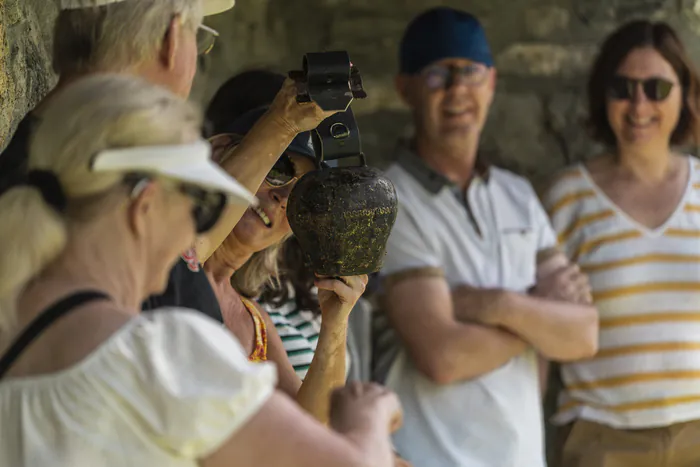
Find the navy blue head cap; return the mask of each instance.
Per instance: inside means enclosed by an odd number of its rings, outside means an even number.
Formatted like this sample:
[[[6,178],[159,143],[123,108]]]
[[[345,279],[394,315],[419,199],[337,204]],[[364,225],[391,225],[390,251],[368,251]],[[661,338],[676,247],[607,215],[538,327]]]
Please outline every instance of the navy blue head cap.
[[[432,63],[447,58],[461,58],[484,64],[489,67],[493,67],[493,60],[490,48],[484,29],[476,17],[468,13],[447,7],[438,7],[427,10],[412,21],[407,28],[402,39],[400,47],[400,72],[404,74],[416,74]]]
[[[237,134],[242,136],[247,134],[258,120],[267,111],[267,107],[261,107],[244,113],[228,125],[223,128],[224,132]],[[286,150],[304,156],[306,156],[316,161],[316,153],[313,145],[311,132],[305,131],[296,135]]]

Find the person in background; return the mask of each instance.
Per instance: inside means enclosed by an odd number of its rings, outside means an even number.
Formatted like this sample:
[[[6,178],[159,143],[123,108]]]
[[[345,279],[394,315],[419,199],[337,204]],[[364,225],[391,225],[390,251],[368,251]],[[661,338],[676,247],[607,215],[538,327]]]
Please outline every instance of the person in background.
[[[319,420],[327,422],[329,398],[332,389],[345,384],[345,356],[348,315],[363,292],[367,281],[367,276],[336,278],[316,278],[315,286],[319,288],[319,302],[323,319],[315,355],[303,384],[295,373],[287,355],[282,341],[269,317],[255,302],[264,285],[276,277],[279,247],[292,234],[286,215],[286,206],[289,195],[297,180],[315,167],[315,155],[310,132],[299,133],[272,169],[256,193],[260,205],[249,208],[227,238],[204,265],[221,305],[224,324],[238,337],[251,360],[271,360],[277,364],[279,371],[279,386]],[[229,125],[227,133],[213,138],[217,161],[224,162],[237,143],[267,110],[262,108],[248,112]],[[332,291],[348,291],[337,300]],[[230,141],[227,147],[219,146],[224,138]],[[345,297],[354,296],[354,301]]]
[[[285,75],[263,68],[253,68],[234,75],[220,86],[209,103],[205,112],[205,117],[208,129],[207,136],[212,136],[223,133],[228,126],[248,111],[271,105],[275,97],[283,86],[285,82]]]
[[[0,233],[6,252],[0,256],[0,437],[0,465],[18,467],[49,466],[181,466],[202,467],[305,466],[390,467],[393,462],[388,430],[401,421],[397,398],[379,386],[357,384],[334,394],[329,431],[275,389],[276,372],[273,365],[248,363],[237,340],[217,323],[199,312],[175,307],[142,314],[139,306],[147,295],[160,293],[167,284],[169,270],[184,248],[218,223],[228,199],[245,206],[255,197],[211,161],[211,146],[200,138],[202,117],[194,107],[163,88],[126,75],[105,74],[79,80],[60,91],[45,108],[31,143],[27,179],[0,195]],[[353,301],[359,293],[349,288],[326,300]]]
[[[54,27],[53,63],[60,82],[22,122],[6,150],[0,156],[0,193],[26,174],[28,139],[33,128],[40,123],[43,110],[63,87],[84,76],[108,72],[127,73],[164,87],[183,98],[189,95],[196,69],[198,53],[205,53],[210,50],[218,33],[202,24],[202,15],[216,14],[233,7],[234,0],[59,0],[60,10]],[[314,103],[296,104],[296,86],[290,80],[283,88],[267,113],[222,167],[238,179],[250,191],[255,191],[279,156],[300,131],[312,129],[331,114],[323,112]],[[205,235],[198,236],[195,246],[186,250],[171,271],[167,289],[162,293],[148,298],[141,307],[145,310],[166,306],[181,306],[198,310],[216,319],[221,319],[221,312],[215,295],[200,265],[220,245],[246,210],[234,204],[225,210],[219,223]]]
[[[559,239],[569,258],[590,276],[594,301],[600,315],[600,349],[594,359],[561,365],[564,388],[554,422],[563,426],[562,467],[650,466],[674,467],[700,465],[700,451],[696,445],[700,434],[700,176],[700,161],[674,148],[692,142],[697,146],[700,79],[678,36],[669,25],[642,20],[625,24],[606,39],[593,65],[588,82],[589,127],[597,141],[607,146],[603,153],[563,171],[554,182],[544,200]]]
[[[446,467],[544,467],[542,406],[538,359],[564,361],[591,357],[597,350],[597,311],[591,306],[587,279],[568,261],[548,273],[537,274],[537,255],[556,247],[556,236],[529,181],[488,164],[478,153],[480,135],[495,91],[496,72],[484,30],[474,15],[451,8],[441,7],[426,10],[410,23],[401,41],[397,90],[412,112],[415,125],[414,140],[399,147],[398,161],[386,173],[396,186],[399,203],[398,216],[390,236],[381,276],[383,301],[380,313],[387,318],[382,346],[377,347],[376,376],[399,394],[408,423],[393,437],[398,453],[417,466]]]
[[[321,312],[318,299],[318,291],[315,286],[316,277],[305,264],[301,247],[293,235],[281,243],[252,255],[256,258],[266,255],[271,259],[278,250],[278,265],[269,259],[271,278],[261,285],[257,283],[252,287],[245,287],[245,267],[233,276],[234,286],[238,292],[256,299],[257,303],[269,316],[284,345],[289,361],[300,379],[304,380],[313,360],[321,330]],[[284,75],[263,69],[251,69],[234,76],[221,86],[210,103],[206,113],[211,135],[221,135],[213,139],[215,144],[223,138],[231,124],[243,114],[270,104],[285,82]],[[346,374],[351,366],[350,352],[346,352]]]

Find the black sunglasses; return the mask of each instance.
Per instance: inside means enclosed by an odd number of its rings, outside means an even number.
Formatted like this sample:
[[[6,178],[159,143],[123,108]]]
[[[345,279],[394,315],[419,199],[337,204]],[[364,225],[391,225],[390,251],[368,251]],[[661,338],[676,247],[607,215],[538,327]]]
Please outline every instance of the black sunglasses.
[[[227,203],[226,195],[223,193],[204,190],[198,187],[183,184],[180,187],[181,192],[191,198],[193,202],[192,215],[195,225],[196,233],[201,234],[206,233],[217,223],[221,216]]]
[[[474,63],[463,67],[459,67],[452,65],[432,65],[425,69],[422,73],[425,82],[428,88],[432,90],[443,89],[449,89],[453,84],[462,83],[471,86],[475,86],[483,83],[488,73],[488,66],[478,63]]]
[[[225,194],[220,192],[204,190],[204,189],[183,183],[178,186],[179,191],[189,197],[193,201],[192,216],[197,234],[203,234],[210,230],[217,222],[221,216],[227,203],[227,198]],[[127,174],[124,179],[126,184],[131,187],[131,198],[136,198],[153,178],[149,175],[137,174]]]
[[[640,80],[617,75],[611,79],[609,87],[609,94],[611,98],[618,100],[632,100],[637,89],[641,86],[642,91],[648,100],[658,102],[667,98],[670,94],[674,86],[674,82],[661,78],[652,78]]]
[[[295,166],[291,159],[287,154],[283,154],[274,165],[265,178],[265,182],[269,185],[276,188],[281,188],[293,182],[299,178],[297,175]]]

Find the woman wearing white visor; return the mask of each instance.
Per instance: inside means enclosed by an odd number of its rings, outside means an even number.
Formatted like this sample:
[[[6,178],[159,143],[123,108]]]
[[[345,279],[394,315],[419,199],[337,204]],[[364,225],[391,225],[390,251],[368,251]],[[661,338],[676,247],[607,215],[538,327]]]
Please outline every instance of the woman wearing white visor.
[[[248,204],[254,197],[210,161],[210,146],[199,139],[200,114],[189,104],[160,88],[131,77],[107,75],[82,80],[61,91],[47,108],[31,142],[28,180],[0,196],[0,236],[4,250],[0,258],[0,389],[0,467],[87,466],[391,466],[392,458],[388,433],[400,410],[395,396],[380,387],[359,385],[336,394],[331,421],[333,433],[300,411],[293,402],[275,391],[275,366],[249,363],[236,340],[219,324],[197,312],[179,309],[140,315],[140,303],[147,295],[160,292],[166,285],[169,270],[184,249],[215,224],[227,202]],[[275,439],[274,449],[265,449],[269,439]]]

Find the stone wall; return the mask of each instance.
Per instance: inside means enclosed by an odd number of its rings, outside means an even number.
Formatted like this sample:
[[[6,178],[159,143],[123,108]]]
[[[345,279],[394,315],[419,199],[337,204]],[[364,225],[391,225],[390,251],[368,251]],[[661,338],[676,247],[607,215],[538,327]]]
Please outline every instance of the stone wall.
[[[7,140],[27,111],[34,107],[44,94],[54,85],[55,79],[51,69],[50,48],[53,20],[56,10],[54,2],[47,0],[0,0],[0,149],[5,147]]]
[[[484,150],[500,164],[537,179],[565,164],[579,159],[594,151],[580,124],[583,113],[583,87],[587,69],[601,39],[623,21],[640,16],[664,19],[678,28],[694,56],[700,60],[700,0],[471,0],[467,5],[484,23],[492,44],[499,72],[498,91],[483,140]],[[238,0],[236,8],[230,12],[207,19],[208,24],[220,31],[221,37],[213,53],[203,59],[192,98],[205,104],[220,84],[233,74],[247,68],[263,65],[283,72],[300,67],[303,53],[311,51],[347,49],[363,74],[369,99],[354,103],[369,161],[382,167],[391,159],[392,149],[398,136],[409,131],[411,121],[393,89],[398,42],[404,27],[412,17],[427,7],[440,4],[465,7],[463,1],[393,0]],[[49,55],[51,24],[55,8],[50,0],[0,0],[0,36],[3,40],[0,58],[0,148],[21,117],[52,84]]]

